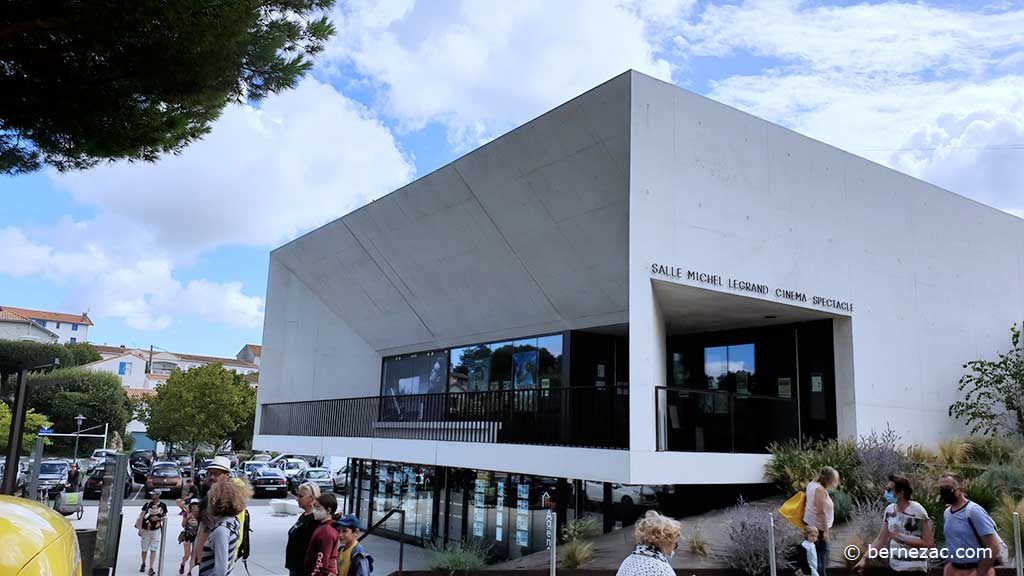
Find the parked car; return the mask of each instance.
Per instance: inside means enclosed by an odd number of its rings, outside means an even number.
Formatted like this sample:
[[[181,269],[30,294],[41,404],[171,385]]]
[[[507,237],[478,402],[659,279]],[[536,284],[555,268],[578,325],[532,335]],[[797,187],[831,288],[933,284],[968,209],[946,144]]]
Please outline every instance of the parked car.
[[[24,470],[24,466],[18,466],[17,470],[15,494],[16,495],[25,493],[25,487],[27,475]],[[6,467],[6,460],[0,463],[0,478],[3,478]]]
[[[307,482],[310,482],[319,486],[321,492],[333,491],[335,486],[335,481],[332,477],[329,470],[325,468],[307,468],[296,473],[288,478],[289,488],[291,492],[295,493],[300,485]]]
[[[253,477],[252,484],[254,492],[254,496],[258,496],[272,493],[277,494],[286,495],[288,488],[287,484],[288,480],[284,472],[278,468],[270,467],[256,469]]]
[[[95,449],[87,462],[86,472],[93,471],[96,467],[101,465],[105,462],[108,455],[116,455],[117,451],[109,449]]]
[[[318,467],[322,465],[322,457],[310,454],[286,453],[275,457],[270,460],[271,465],[280,467],[282,461],[293,459],[301,459],[305,461],[308,467]]]
[[[38,490],[42,491],[45,490],[48,495],[56,494],[62,491],[67,487],[68,479],[68,474],[70,470],[70,463],[62,459],[47,459],[40,462],[40,469],[38,486]]]
[[[272,458],[270,454],[262,453],[254,454],[250,459],[250,461],[262,461],[266,462],[271,460]]]
[[[349,468],[348,466],[343,466],[336,471],[334,475],[334,489],[335,493],[345,494],[347,491]]]
[[[82,576],[83,569],[77,535],[70,521],[51,508],[30,500],[9,496],[0,496],[0,542],[4,542],[4,552],[0,556],[0,574],[56,574],[72,576]]]
[[[183,475],[187,477],[191,477],[193,472],[193,464],[191,456],[185,455],[181,455],[176,458],[176,461]]]
[[[297,459],[287,459],[279,461],[276,468],[282,469],[288,478],[308,468],[308,463],[304,460],[296,458]]]
[[[156,459],[156,455],[153,450],[145,449],[139,449],[132,452],[129,457],[129,463],[135,483],[144,483],[150,472],[150,468]]]
[[[89,472],[83,490],[83,496],[87,499],[101,497],[105,471],[105,465],[101,464]],[[130,470],[125,474],[124,493],[124,497],[129,498],[132,487],[132,475]]]
[[[150,472],[145,481],[145,494],[148,499],[154,491],[162,494],[171,494],[177,497],[181,496],[183,482],[183,478],[180,470],[175,462],[155,462],[152,466]]]
[[[269,463],[262,461],[246,461],[242,463],[240,468],[243,476],[248,479],[252,480],[254,478],[254,474],[257,470],[270,467]]]
[[[612,483],[612,499],[613,503],[620,503],[624,505],[637,505],[654,504],[656,501],[656,493],[654,487],[649,486],[629,485],[624,485],[617,483]],[[586,482],[585,493],[588,500],[596,502],[600,502],[604,500],[603,483],[597,482]]]

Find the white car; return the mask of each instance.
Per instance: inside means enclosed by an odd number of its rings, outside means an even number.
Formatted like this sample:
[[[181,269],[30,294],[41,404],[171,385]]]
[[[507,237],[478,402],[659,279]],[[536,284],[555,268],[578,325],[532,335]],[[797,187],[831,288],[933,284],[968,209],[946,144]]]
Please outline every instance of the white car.
[[[277,467],[283,470],[288,478],[290,478],[296,474],[310,467],[304,459],[293,458],[295,459],[285,459],[278,462]]]
[[[656,494],[654,488],[649,486],[629,485],[624,485],[617,483],[612,483],[612,502],[626,505],[652,503],[656,500]],[[599,482],[593,482],[587,481],[585,491],[588,500],[595,502],[600,502],[604,500],[604,494],[603,483]]]
[[[98,466],[102,465],[105,462],[107,455],[116,455],[118,451],[107,449],[95,449],[89,459],[86,469],[87,472],[94,470]]]

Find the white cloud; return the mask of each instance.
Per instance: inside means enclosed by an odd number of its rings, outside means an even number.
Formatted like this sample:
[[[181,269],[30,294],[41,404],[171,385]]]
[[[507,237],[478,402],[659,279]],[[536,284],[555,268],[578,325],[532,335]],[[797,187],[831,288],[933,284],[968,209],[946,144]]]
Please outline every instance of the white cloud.
[[[120,162],[82,172],[52,175],[56,183],[70,191],[76,201],[100,208],[105,227],[134,226],[176,259],[227,244],[271,247],[333,219],[408,182],[415,169],[399,149],[390,132],[364,108],[329,86],[307,78],[295,89],[267,98],[258,109],[243,104],[229,107],[206,138],[188,147],[181,155],[165,157],[155,164]]]
[[[676,45],[690,57],[713,56],[738,59],[771,58],[775,63],[754,74],[730,76],[713,82],[710,96],[834,145],[857,153],[970,197],[1010,211],[1021,207],[1021,152],[983,150],[988,145],[1010,143],[1019,124],[1024,92],[1024,69],[1019,65],[1024,51],[1024,10],[993,6],[987,11],[973,13],[914,3],[887,2],[831,8],[797,0],[749,0],[737,5],[707,7],[694,22],[680,27]],[[917,151],[898,151],[903,148],[925,148]]]
[[[499,10],[493,4],[471,0],[419,3],[409,0],[377,2],[352,2],[335,12],[339,33],[327,52],[327,62],[336,66],[351,64],[379,90],[381,108],[408,130],[416,130],[433,121],[445,125],[450,142],[462,149],[477,145],[631,68],[669,81],[672,66],[658,54],[660,47],[653,32],[687,12],[694,0],[657,0],[625,2],[583,0],[559,2],[528,0],[502,4]]]
[[[262,325],[263,298],[244,295],[239,282],[216,283],[205,280],[193,280],[184,285],[173,277],[171,262],[160,259],[146,259],[126,262],[115,255],[109,255],[96,245],[83,246],[80,250],[63,250],[33,242],[20,229],[8,227],[0,230],[0,261],[5,262],[5,273],[15,277],[39,275],[60,284],[72,286],[70,301],[88,310],[94,318],[112,317],[121,319],[130,327],[142,330],[159,330],[169,327],[177,318],[194,316],[236,327],[253,328]]]
[[[96,208],[95,218],[77,221],[65,217],[49,228],[36,230],[0,229],[0,254],[6,274],[17,277],[38,275],[69,287],[68,305],[90,309],[94,318],[116,317],[135,329],[160,330],[185,317],[196,317],[232,326],[252,328],[262,324],[263,298],[244,293],[261,287],[244,287],[238,282],[214,282],[204,279],[180,280],[175,269],[202,253],[228,244],[270,248],[341,215],[406,183],[415,172],[410,160],[399,148],[389,130],[362,106],[314,79],[305,79],[296,89],[269,97],[257,108],[243,104],[228,107],[209,135],[177,155],[165,157],[155,164],[118,162],[82,172],[50,175],[55,185],[68,191],[76,202]]]

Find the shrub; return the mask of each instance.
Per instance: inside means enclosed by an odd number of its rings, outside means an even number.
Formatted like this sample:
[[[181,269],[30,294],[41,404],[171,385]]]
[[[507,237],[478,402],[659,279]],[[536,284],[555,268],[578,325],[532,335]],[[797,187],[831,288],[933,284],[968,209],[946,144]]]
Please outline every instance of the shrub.
[[[848,520],[852,514],[854,503],[852,497],[847,493],[840,490],[829,492],[833,501],[834,509],[834,518],[836,522],[844,522]]]
[[[430,565],[432,571],[445,573],[451,576],[457,574],[482,570],[486,566],[490,547],[478,540],[463,541],[450,543],[440,548],[433,548],[434,553]]]
[[[943,544],[945,540],[944,531],[944,512],[947,506],[936,493],[918,495],[915,486],[914,500],[921,504],[925,509],[930,519],[932,524],[935,541],[937,545]]]
[[[959,470],[970,461],[970,455],[971,445],[961,439],[952,439],[938,443],[939,462],[948,470]]]
[[[963,440],[968,446],[968,458],[971,463],[981,466],[989,466],[1009,463],[1012,458],[1017,447],[1010,440],[1003,438],[981,437],[970,437]]]
[[[773,455],[766,466],[766,476],[789,495],[804,489],[809,481],[816,479],[820,470],[825,466],[833,466],[840,474],[841,480],[847,487],[859,485],[857,469],[859,465],[856,443],[850,441],[829,440],[824,442],[806,443],[802,446],[795,441],[769,445],[769,452]]]
[[[703,531],[703,527],[699,522],[692,527],[688,540],[688,547],[690,552],[696,556],[705,559],[709,556],[710,548]]]
[[[1015,498],[1019,498],[1024,497],[1024,469],[1012,465],[1000,464],[989,469],[978,477],[978,483],[984,484],[990,488],[995,492],[1008,494]]]
[[[994,509],[990,509],[991,516],[996,523],[999,532],[1009,549],[1010,556],[1013,557],[1015,553],[1015,544],[1013,524],[1013,513],[1018,512],[1023,519],[1024,517],[1024,499],[1017,499],[1005,493],[1000,495],[997,504]]]
[[[592,560],[594,555],[593,543],[579,540],[575,540],[565,544],[562,548],[563,552],[562,565],[567,569],[575,569],[583,566]]]
[[[999,502],[999,492],[978,479],[972,479],[966,481],[964,485],[964,490],[966,497],[980,505],[987,510],[993,510]]]
[[[729,525],[728,538],[723,547],[721,559],[730,567],[741,571],[751,576],[760,576],[769,572],[770,564],[768,543],[770,531],[769,511],[752,508],[745,500],[740,499],[736,506],[729,512],[727,517]],[[786,549],[800,541],[799,533],[787,522],[780,519],[775,522],[776,559],[778,568],[791,567],[791,563],[786,557]]]
[[[906,456],[909,464],[914,467],[923,466],[930,466],[938,464],[940,459],[938,453],[926,447],[916,444],[908,447],[906,451]]]
[[[592,518],[588,517],[573,520],[567,523],[562,532],[563,539],[566,543],[587,541],[599,536],[602,532],[602,527]]]
[[[899,447],[900,436],[888,426],[885,432],[880,434],[873,432],[857,440],[857,453],[859,461],[857,480],[858,484],[854,487],[848,483],[848,491],[856,487],[858,497],[876,498],[884,491],[890,475],[898,473],[905,473],[909,466],[909,460],[904,452]]]

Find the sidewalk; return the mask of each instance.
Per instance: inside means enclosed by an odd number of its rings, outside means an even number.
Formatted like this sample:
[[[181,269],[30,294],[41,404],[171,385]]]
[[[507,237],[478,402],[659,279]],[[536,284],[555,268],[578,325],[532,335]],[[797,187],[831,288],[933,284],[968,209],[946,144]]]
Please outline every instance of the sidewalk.
[[[283,564],[288,530],[295,521],[295,516],[275,516],[269,506],[252,506],[250,510],[253,530],[251,534],[251,555],[247,563],[249,576],[288,576]],[[138,575],[140,563],[140,540],[134,527],[138,506],[124,509],[117,568],[115,574],[121,576]],[[362,542],[374,558],[374,573],[383,576],[398,571],[399,545],[397,541],[370,535]],[[179,517],[172,515],[164,545],[163,576],[175,576],[184,550],[176,541],[180,530]],[[429,570],[431,553],[423,548],[406,544],[404,552],[404,569],[409,570]],[[77,529],[95,528],[98,507],[87,506],[82,520],[71,520]],[[245,575],[245,569],[240,567],[234,574]]]

